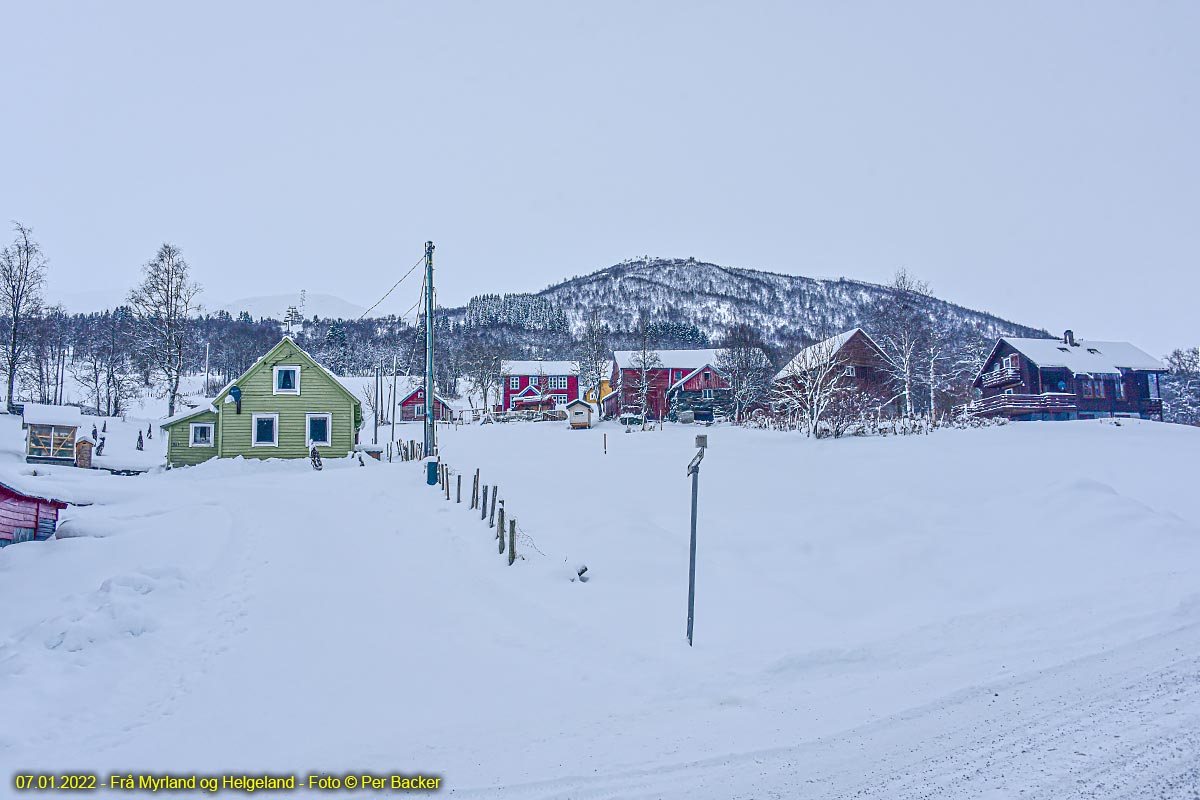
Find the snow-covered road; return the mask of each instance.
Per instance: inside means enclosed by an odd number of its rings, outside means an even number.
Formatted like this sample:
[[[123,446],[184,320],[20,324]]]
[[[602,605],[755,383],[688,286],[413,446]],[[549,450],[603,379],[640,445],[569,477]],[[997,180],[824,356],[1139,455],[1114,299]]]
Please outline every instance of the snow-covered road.
[[[1192,622],[1166,633],[1135,641],[1116,649],[1008,680],[973,688],[849,730],[792,746],[653,766],[617,773],[459,792],[460,796],[511,800],[587,800],[714,797],[831,800],[882,798],[889,800],[928,800],[932,798],[1054,800],[1174,800],[1200,796],[1200,623]]]

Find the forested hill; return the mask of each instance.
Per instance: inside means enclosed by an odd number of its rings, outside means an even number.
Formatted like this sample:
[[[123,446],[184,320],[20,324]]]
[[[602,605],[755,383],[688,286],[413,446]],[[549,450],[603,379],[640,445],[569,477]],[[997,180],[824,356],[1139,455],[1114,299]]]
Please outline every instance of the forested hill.
[[[615,331],[633,330],[638,313],[644,309],[656,323],[696,327],[715,342],[734,324],[746,323],[758,330],[769,343],[780,344],[814,340],[860,325],[867,325],[879,306],[896,293],[889,287],[848,279],[817,279],[713,264],[689,259],[648,258],[629,260],[584,276],[569,279],[532,294],[488,295],[473,298],[468,306],[444,312],[455,322],[470,327],[499,324],[514,328],[577,331],[592,312]],[[990,339],[1000,335],[1037,336],[1045,332],[932,297],[923,297],[931,316]]]

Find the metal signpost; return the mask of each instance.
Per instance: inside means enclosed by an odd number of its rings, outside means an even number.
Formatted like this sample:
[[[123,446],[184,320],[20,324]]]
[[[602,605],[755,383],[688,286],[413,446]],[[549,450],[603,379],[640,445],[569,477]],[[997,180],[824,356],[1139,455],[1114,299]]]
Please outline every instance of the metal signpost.
[[[688,606],[687,623],[687,637],[689,646],[692,646],[694,613],[696,558],[696,550],[697,538],[696,531],[699,469],[707,447],[707,435],[697,435],[694,440],[698,450],[688,466],[687,473],[692,479],[690,556]]]

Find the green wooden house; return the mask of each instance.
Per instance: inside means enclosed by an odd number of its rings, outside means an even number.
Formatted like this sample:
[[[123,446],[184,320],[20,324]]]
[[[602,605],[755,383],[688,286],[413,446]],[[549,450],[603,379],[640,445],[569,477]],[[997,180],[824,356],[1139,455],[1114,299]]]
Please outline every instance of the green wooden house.
[[[314,444],[323,458],[345,456],[353,451],[363,419],[360,400],[333,375],[312,358],[290,338],[286,337],[214,398],[210,404],[175,415],[160,425],[167,438],[167,463],[169,467],[195,465],[213,458],[306,458]]]

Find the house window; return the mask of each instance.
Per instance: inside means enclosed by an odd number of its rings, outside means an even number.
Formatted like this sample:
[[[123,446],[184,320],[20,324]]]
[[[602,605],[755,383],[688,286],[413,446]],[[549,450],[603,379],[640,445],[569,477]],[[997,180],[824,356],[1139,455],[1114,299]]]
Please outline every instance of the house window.
[[[853,365],[846,365],[844,371],[844,375],[847,377],[856,377],[856,367]]]
[[[300,395],[300,366],[276,366],[274,372],[273,395]]]
[[[537,388],[541,381],[541,376],[530,376],[529,381],[529,386]]]
[[[1085,398],[1090,398],[1094,397],[1094,382],[1090,379],[1079,379],[1078,381],[1079,389],[1081,396]]]
[[[714,395],[713,389],[709,388],[702,389],[702,396],[704,400],[712,400]]]
[[[1095,398],[1102,398],[1106,397],[1105,382],[1102,378],[1094,382],[1095,386]]]
[[[565,405],[568,401],[567,395],[563,394],[555,394],[551,396],[556,405]]]
[[[711,375],[711,373],[707,371],[706,370],[703,374],[703,379],[706,383],[710,381]]]
[[[327,446],[332,445],[331,436],[332,421],[330,413],[306,413],[307,438],[310,446],[320,445]]]
[[[674,373],[674,380],[677,381],[681,380],[683,377],[683,371],[677,369]]]
[[[1123,380],[1119,379],[1115,381],[1114,388],[1114,395],[1117,400],[1125,401],[1126,397],[1126,388]]]
[[[190,423],[190,446],[195,447],[210,447],[214,446],[214,423]]]
[[[568,387],[568,376],[552,376],[549,380],[549,389],[554,390],[566,390]]]
[[[415,417],[421,419],[425,418],[425,408],[423,403],[419,405],[415,406]]]
[[[518,390],[520,387],[520,376],[511,376],[509,379],[509,390]]]
[[[1003,358],[1003,367],[1006,369],[1017,369],[1019,366],[1019,356],[1013,354]]]
[[[278,446],[278,413],[257,413],[252,415],[252,446]]]
[[[1148,373],[1147,378],[1148,392],[1150,399],[1160,399],[1159,378],[1157,373]]]

